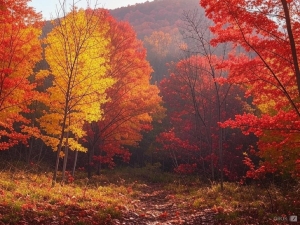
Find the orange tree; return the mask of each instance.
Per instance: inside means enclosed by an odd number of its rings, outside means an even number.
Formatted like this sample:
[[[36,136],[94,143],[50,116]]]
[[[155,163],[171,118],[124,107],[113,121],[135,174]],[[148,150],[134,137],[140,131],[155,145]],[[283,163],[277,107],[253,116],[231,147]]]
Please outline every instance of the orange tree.
[[[253,153],[259,156],[262,160],[259,166],[255,167],[249,158],[245,158],[245,163],[251,167],[248,176],[256,178],[262,177],[267,173],[282,173],[296,177],[300,175],[300,151],[299,138],[300,124],[299,95],[300,85],[299,61],[300,41],[299,36],[300,22],[299,1],[273,0],[260,1],[232,0],[215,1],[201,0],[200,4],[205,8],[207,16],[214,21],[215,25],[210,28],[216,37],[211,42],[212,46],[221,43],[232,43],[233,51],[228,55],[228,59],[218,66],[229,71],[228,82],[238,84],[247,88],[247,95],[253,97],[253,102],[257,107],[257,113],[238,115],[234,120],[230,120],[222,124],[223,127],[229,126],[235,128],[239,128],[246,134],[254,133],[259,139],[257,152],[253,149]]]
[[[100,168],[100,164],[110,166],[114,166],[114,156],[118,156],[128,163],[130,154],[126,146],[136,146],[142,137],[142,131],[146,131],[152,129],[151,123],[154,117],[158,119],[162,116],[164,111],[161,105],[161,99],[157,85],[150,85],[150,75],[152,70],[146,58],[146,51],[142,44],[142,42],[136,39],[136,34],[128,22],[118,22],[107,13],[105,20],[109,22],[109,29],[106,36],[111,40],[109,47],[109,58],[110,66],[107,72],[110,76],[116,80],[116,83],[106,91],[107,96],[110,100],[103,105],[104,118],[95,123],[87,124],[86,127],[88,134],[87,138],[89,146],[89,176],[91,176],[91,168],[92,158]]]
[[[0,135],[1,139],[0,146],[0,150],[6,150],[20,142],[26,143],[29,136],[34,130],[27,126],[29,122],[23,115],[29,112],[28,107],[38,94],[34,89],[36,85],[29,82],[29,78],[33,73],[33,69],[35,65],[41,58],[41,45],[39,38],[41,31],[40,14],[37,14],[32,8],[27,5],[28,0],[9,0],[0,2],[0,90]],[[18,123],[18,127],[13,125]]]

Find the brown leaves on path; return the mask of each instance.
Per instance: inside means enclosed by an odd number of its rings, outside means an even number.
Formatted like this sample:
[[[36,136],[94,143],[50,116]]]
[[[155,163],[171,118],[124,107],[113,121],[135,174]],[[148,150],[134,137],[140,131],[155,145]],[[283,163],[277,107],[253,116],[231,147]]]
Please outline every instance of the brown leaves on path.
[[[187,208],[188,203],[183,202],[175,196],[173,190],[167,190],[161,185],[145,185],[140,195],[137,200],[132,201],[132,205],[134,206],[134,210],[129,210],[124,214],[123,221],[117,221],[116,225],[117,224],[140,225],[160,225],[183,224],[187,225],[190,224],[214,224],[214,214],[213,210],[209,209],[203,210],[196,210],[191,207]]]

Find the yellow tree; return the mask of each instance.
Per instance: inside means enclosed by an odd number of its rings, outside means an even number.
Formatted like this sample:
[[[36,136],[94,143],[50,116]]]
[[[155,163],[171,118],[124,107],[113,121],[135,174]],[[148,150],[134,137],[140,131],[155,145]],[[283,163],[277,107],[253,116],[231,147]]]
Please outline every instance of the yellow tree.
[[[155,52],[161,57],[166,57],[167,53],[168,55],[169,48],[171,44],[172,40],[171,36],[169,33],[165,33],[162,31],[154,31],[150,36],[146,36],[144,39],[144,42],[151,47],[151,51]]]
[[[177,47],[176,42],[177,42],[176,37],[172,36],[168,33],[166,33],[162,31],[154,31],[150,36],[146,36],[143,41],[145,46],[149,51],[147,53],[147,59],[152,62],[151,64],[153,68],[152,79],[151,77],[152,82],[160,81],[164,75],[168,73],[167,68],[165,65],[167,63],[174,60],[177,55],[176,51]]]
[[[53,78],[53,85],[47,89],[48,98],[44,100],[45,105],[49,107],[49,112],[41,117],[39,121],[41,128],[47,133],[42,137],[45,143],[57,151],[57,156],[52,186],[56,181],[60,156],[64,156],[63,173],[62,183],[64,180],[64,174],[66,166],[68,149],[86,151],[86,149],[76,141],[85,135],[82,128],[85,121],[90,122],[100,120],[102,115],[101,104],[107,101],[104,91],[114,83],[113,79],[106,76],[107,64],[107,46],[110,41],[105,36],[109,27],[107,23],[101,21],[101,17],[93,15],[93,10],[78,10],[73,6],[73,10],[60,19],[53,21],[54,27],[45,40],[46,47],[45,52],[45,58],[50,67],[50,73]],[[49,73],[41,71],[40,76],[43,77]],[[64,145],[64,153],[61,152]]]

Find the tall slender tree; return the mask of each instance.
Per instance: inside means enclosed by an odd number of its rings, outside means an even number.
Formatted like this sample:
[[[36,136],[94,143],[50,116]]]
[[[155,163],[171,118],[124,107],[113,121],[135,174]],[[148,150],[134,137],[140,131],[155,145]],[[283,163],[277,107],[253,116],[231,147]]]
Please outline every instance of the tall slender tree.
[[[47,46],[45,50],[45,56],[50,68],[50,73],[53,78],[53,86],[47,88],[48,98],[43,101],[49,108],[49,112],[42,116],[39,120],[41,128],[47,133],[43,137],[43,141],[57,151],[57,155],[53,180],[53,186],[56,181],[59,162],[61,155],[65,157],[63,168],[65,172],[68,149],[83,151],[87,151],[77,140],[85,135],[83,127],[85,121],[90,122],[99,120],[102,116],[102,112],[101,105],[107,101],[105,90],[114,83],[113,79],[108,77],[106,73],[108,66],[108,58],[106,58],[110,41],[105,35],[109,27],[108,23],[102,20],[101,16],[94,14],[94,10],[77,10],[74,4],[70,13],[64,11],[64,16],[53,21],[54,25],[53,29],[47,36],[45,42]],[[64,145],[64,153],[61,151]],[[47,74],[43,72],[41,76]]]

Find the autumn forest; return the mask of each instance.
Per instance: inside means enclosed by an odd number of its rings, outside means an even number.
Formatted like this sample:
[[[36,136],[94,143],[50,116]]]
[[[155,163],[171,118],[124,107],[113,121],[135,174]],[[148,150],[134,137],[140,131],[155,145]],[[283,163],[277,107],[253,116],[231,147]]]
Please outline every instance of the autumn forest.
[[[299,0],[156,0],[111,10],[103,9],[88,3],[86,9],[78,8],[75,1],[66,8],[64,0],[59,1],[59,9],[51,20],[44,21],[41,14],[29,5],[30,0],[0,0],[0,197],[0,224],[229,224],[296,224],[300,219],[300,6]]]

